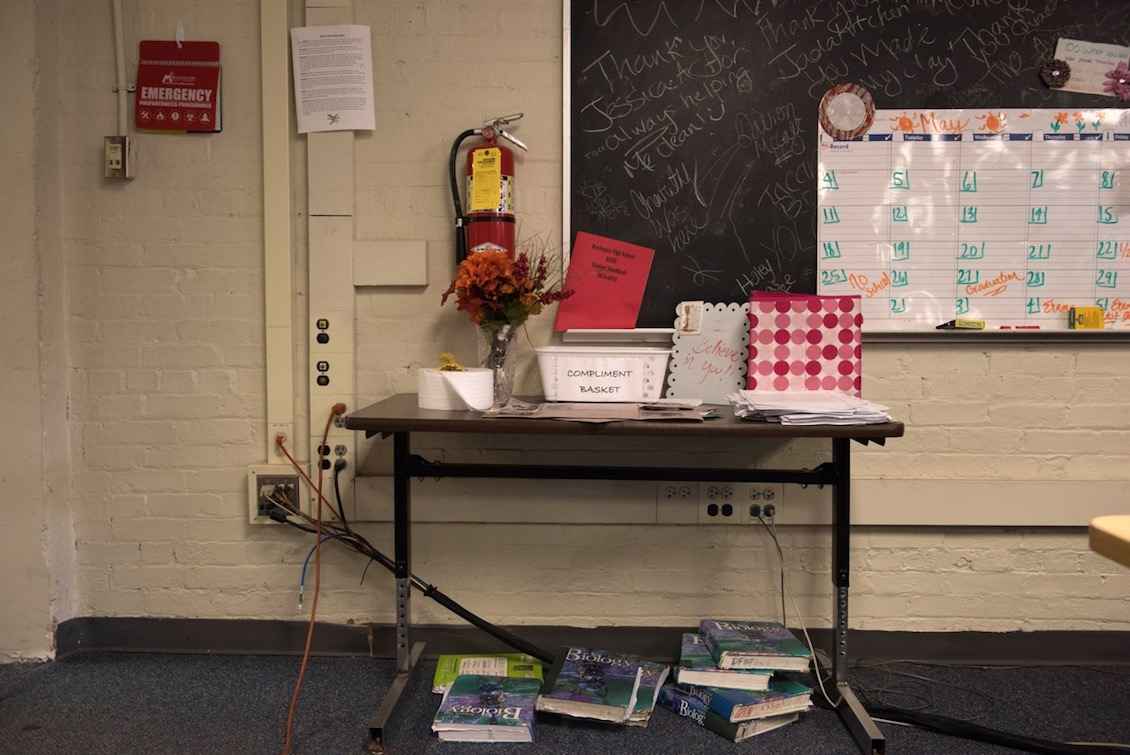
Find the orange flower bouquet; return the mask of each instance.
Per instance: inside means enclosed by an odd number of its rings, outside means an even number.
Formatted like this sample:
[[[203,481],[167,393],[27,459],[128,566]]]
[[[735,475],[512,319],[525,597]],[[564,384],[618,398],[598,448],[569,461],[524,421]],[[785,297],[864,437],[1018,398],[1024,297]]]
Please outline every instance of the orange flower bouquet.
[[[507,364],[511,341],[518,328],[532,315],[539,314],[545,306],[568,298],[574,292],[560,288],[556,280],[550,280],[549,259],[543,252],[521,250],[515,254],[505,250],[474,252],[459,264],[455,279],[442,296],[441,306],[454,294],[459,311],[465,311],[483,334],[486,347],[484,366],[494,370],[495,406],[501,406],[508,402],[512,391],[512,376]]]

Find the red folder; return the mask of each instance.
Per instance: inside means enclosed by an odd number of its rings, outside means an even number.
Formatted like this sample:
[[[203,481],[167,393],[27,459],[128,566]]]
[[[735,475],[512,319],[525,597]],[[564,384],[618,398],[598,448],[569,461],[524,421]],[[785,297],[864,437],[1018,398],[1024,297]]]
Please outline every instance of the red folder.
[[[575,293],[561,303],[558,309],[554,329],[558,331],[579,328],[627,329],[635,328],[641,303],[654,255],[654,250],[614,239],[578,231],[573,248],[564,288]]]

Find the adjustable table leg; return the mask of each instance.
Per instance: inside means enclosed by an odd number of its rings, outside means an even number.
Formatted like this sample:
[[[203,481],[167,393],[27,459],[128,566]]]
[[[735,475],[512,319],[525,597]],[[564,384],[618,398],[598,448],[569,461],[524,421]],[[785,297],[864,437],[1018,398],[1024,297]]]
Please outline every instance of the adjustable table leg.
[[[833,580],[835,594],[833,640],[833,679],[841,701],[837,708],[837,712],[862,752],[868,755],[882,755],[885,751],[885,739],[850,687],[848,677],[848,608],[850,572],[851,482],[849,439],[833,439],[833,463],[835,470],[835,481],[833,487]]]
[[[408,682],[425,646],[421,641],[410,645],[411,616],[410,611],[411,583],[411,524],[409,460],[410,450],[410,437],[408,433],[394,433],[394,547],[396,604],[396,675],[369,724],[370,740],[368,751],[374,754],[385,752],[385,727]]]

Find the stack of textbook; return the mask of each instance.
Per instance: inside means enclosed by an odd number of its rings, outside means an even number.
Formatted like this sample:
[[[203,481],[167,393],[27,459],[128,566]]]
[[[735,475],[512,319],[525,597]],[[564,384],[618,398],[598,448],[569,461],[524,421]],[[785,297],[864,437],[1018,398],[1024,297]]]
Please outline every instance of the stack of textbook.
[[[780,677],[779,672],[805,672],[808,668],[810,653],[782,624],[769,622],[707,620],[700,622],[699,633],[684,633],[676,684],[668,684],[661,689],[659,703],[730,740],[737,742],[791,723],[811,707],[811,688]]]
[[[433,681],[433,692],[444,694],[431,728],[443,741],[500,742],[532,742],[535,704],[541,685],[542,674],[539,662],[533,657],[523,654],[486,654],[482,655],[440,655]]]
[[[538,679],[474,675],[462,675],[457,677],[447,689],[431,727],[443,741],[512,742],[533,742],[534,707],[540,687]]]
[[[537,699],[536,710],[569,716],[637,726],[646,726],[653,712],[659,692],[669,673],[668,666],[644,660],[636,656],[578,647],[566,647],[560,651],[553,666],[547,674],[542,693]]]

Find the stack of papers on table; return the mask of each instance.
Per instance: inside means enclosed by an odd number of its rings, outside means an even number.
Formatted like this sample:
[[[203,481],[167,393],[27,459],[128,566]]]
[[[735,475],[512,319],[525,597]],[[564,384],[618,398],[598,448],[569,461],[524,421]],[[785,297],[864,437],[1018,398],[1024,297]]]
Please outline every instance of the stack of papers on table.
[[[504,406],[490,408],[483,413],[486,417],[552,419],[593,423],[605,423],[619,421],[680,421],[701,422],[716,415],[714,409],[702,406],[700,401],[673,401],[661,400],[649,403],[609,403],[555,402],[533,403],[512,399]]]
[[[743,390],[728,396],[737,417],[757,421],[779,422],[784,425],[848,425],[882,423],[891,421],[886,407],[846,393],[830,391],[759,391]]]

